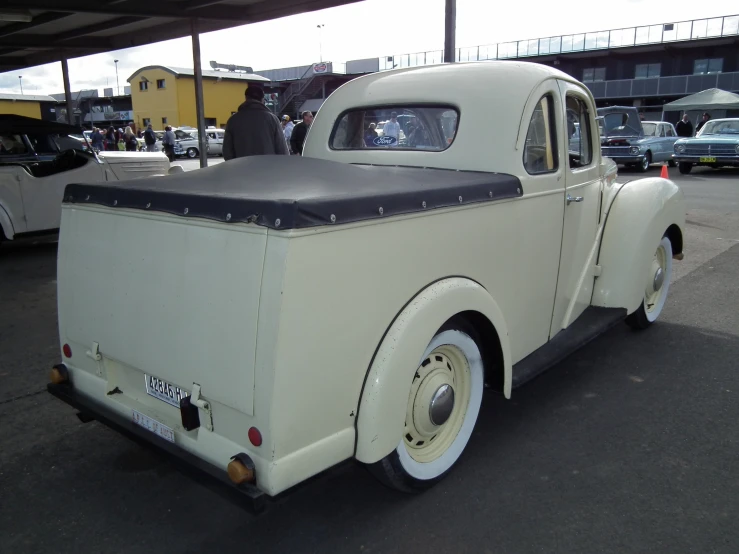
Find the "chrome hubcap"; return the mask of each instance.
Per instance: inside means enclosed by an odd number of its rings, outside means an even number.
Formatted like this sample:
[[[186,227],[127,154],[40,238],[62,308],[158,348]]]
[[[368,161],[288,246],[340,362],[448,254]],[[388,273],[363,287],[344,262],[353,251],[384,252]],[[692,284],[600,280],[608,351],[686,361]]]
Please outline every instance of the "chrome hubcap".
[[[663,267],[659,267],[654,275],[653,282],[653,290],[656,291],[660,290],[664,282],[664,272],[662,268]]]
[[[439,426],[445,424],[452,412],[454,405],[454,390],[449,384],[444,384],[437,389],[432,398],[429,409],[429,418],[433,424]]]

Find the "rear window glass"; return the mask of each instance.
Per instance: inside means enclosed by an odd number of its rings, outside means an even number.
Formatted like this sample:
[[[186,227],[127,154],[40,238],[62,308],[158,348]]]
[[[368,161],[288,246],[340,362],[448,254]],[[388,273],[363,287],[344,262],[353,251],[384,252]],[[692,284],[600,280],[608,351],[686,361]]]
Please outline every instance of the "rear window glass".
[[[377,149],[391,149],[433,151],[443,151],[451,145],[456,134],[459,115],[455,108],[440,106],[393,106],[356,109],[343,114],[335,124],[330,141],[331,148],[338,150]]]

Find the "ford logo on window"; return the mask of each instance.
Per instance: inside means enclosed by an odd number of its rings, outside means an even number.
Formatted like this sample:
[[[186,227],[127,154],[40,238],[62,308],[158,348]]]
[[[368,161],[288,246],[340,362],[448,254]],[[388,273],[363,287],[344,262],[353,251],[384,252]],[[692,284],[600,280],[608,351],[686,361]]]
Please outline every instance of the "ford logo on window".
[[[397,139],[392,136],[379,136],[373,139],[373,144],[380,146],[389,146],[397,143]]]

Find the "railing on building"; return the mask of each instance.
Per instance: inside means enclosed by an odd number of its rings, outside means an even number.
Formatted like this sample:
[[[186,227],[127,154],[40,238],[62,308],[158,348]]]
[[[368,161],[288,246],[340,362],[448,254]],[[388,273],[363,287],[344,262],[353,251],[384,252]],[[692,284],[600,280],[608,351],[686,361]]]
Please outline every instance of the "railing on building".
[[[739,15],[728,16],[637,27],[632,27],[614,30],[566,35],[479,46],[456,48],[456,61],[475,61],[496,60],[568,53],[674,42],[739,35]],[[442,50],[380,57],[379,61],[380,71],[399,68],[441,63],[444,59]]]
[[[696,93],[711,88],[717,88],[728,91],[739,91],[739,72],[729,72],[726,73],[672,76],[655,78],[637,79],[629,79],[589,82],[584,83],[591,91],[595,99],[607,98],[611,99],[662,96],[683,96]]]

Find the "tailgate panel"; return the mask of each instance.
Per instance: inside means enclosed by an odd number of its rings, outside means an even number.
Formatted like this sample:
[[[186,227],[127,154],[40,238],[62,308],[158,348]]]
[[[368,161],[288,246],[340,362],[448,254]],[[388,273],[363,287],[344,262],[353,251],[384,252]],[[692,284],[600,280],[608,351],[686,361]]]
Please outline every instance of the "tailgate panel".
[[[258,308],[267,230],[144,214],[64,207],[59,248],[59,319],[62,339],[87,345],[98,341],[103,356],[190,390],[194,382],[201,384],[204,399],[222,403],[249,415],[253,415],[254,373]]]

